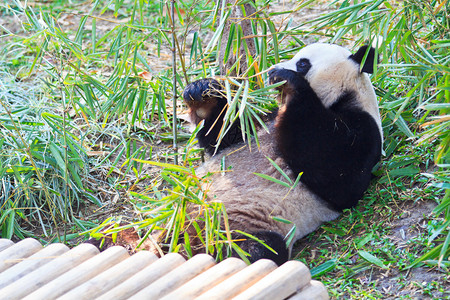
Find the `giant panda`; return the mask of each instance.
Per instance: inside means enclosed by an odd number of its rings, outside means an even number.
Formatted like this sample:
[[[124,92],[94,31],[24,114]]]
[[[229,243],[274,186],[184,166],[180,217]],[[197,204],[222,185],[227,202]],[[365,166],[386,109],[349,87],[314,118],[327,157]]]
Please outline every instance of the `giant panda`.
[[[230,228],[243,230],[264,241],[275,253],[257,241],[250,239],[240,242],[240,247],[250,254],[250,262],[263,258],[269,258],[280,264],[288,259],[294,242],[314,230],[323,223],[337,218],[343,209],[354,207],[370,184],[372,168],[380,161],[382,145],[382,127],[375,93],[367,73],[372,73],[375,59],[375,50],[364,45],[354,54],[339,45],[318,43],[305,46],[291,60],[274,65],[269,72],[269,83],[286,82],[279,87],[280,108],[264,117],[268,131],[262,128],[258,131],[259,147],[254,144],[251,148],[243,141],[238,119],[217,146],[217,139],[223,124],[227,103],[218,81],[208,78],[195,81],[186,86],[183,96],[189,110],[190,118],[195,125],[203,121],[203,127],[196,135],[199,145],[212,156],[197,170],[198,175],[213,174],[207,191],[210,201],[220,201],[225,205]],[[300,183],[292,190],[279,184],[256,175],[261,173],[286,181],[268,158],[273,161],[294,181],[300,173]],[[297,229],[290,245],[286,245],[285,238],[294,223]],[[274,217],[290,220],[291,224],[274,220]],[[219,172],[223,159],[227,172]]]

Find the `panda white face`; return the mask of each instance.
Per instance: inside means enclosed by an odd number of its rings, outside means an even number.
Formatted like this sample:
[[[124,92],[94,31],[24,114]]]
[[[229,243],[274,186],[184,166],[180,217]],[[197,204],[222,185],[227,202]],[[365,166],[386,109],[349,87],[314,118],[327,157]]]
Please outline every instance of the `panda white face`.
[[[358,64],[350,59],[351,52],[340,46],[331,44],[317,43],[302,48],[290,61],[280,63],[274,66],[276,68],[288,69],[302,74],[322,101],[326,107],[330,107],[339,96],[346,90],[357,90],[358,83],[356,82],[359,77],[364,77],[368,76],[360,73]],[[371,85],[368,81],[371,90]]]
[[[321,100],[325,107],[329,107],[333,105],[345,91],[354,93],[361,109],[369,113],[376,121],[382,134],[380,116],[376,96],[368,75],[360,71],[361,65],[352,58],[352,53],[345,48],[334,44],[316,43],[307,46],[301,49],[291,60],[274,65],[273,68],[279,68],[288,69],[302,74],[308,82],[314,91]]]
[[[342,63],[347,63],[351,54],[348,50],[337,45],[320,43],[312,44],[301,49],[291,60],[277,64],[273,67],[287,69],[301,73],[308,79],[313,74],[325,72],[332,67]],[[355,64],[355,72],[357,69],[357,64]]]

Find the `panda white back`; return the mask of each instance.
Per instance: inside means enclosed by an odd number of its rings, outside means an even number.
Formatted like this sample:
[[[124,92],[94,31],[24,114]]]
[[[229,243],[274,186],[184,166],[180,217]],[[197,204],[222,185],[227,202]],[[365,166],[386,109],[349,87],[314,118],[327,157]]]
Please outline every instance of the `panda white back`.
[[[274,120],[267,124],[270,134],[264,129],[259,130],[258,135],[260,148],[253,142],[251,152],[246,142],[234,145],[212,157],[198,169],[197,176],[203,176],[209,173],[213,173],[208,184],[205,188],[211,201],[220,201],[225,205],[231,228],[238,229],[252,233],[260,231],[275,231],[285,237],[295,224],[296,230],[293,241],[289,246],[291,250],[294,242],[314,230],[323,223],[333,220],[341,214],[331,207],[319,197],[312,192],[301,182],[292,190],[282,185],[256,175],[254,173],[262,173],[281,181],[288,182],[281,173],[269,162],[268,157],[275,162],[290,178],[291,182],[295,182],[297,176],[293,173],[278,152],[274,143]],[[276,217],[291,221],[291,225],[272,219]],[[223,167],[226,171],[222,172]]]

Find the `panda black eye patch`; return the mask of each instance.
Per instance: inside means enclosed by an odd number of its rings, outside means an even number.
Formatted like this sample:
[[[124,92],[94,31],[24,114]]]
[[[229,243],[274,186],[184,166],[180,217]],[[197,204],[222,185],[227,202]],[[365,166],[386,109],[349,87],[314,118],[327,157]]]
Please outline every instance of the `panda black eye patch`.
[[[296,64],[297,70],[297,72],[303,74],[301,75],[306,75],[310,69],[311,68],[311,64],[309,60],[305,58],[301,58]]]

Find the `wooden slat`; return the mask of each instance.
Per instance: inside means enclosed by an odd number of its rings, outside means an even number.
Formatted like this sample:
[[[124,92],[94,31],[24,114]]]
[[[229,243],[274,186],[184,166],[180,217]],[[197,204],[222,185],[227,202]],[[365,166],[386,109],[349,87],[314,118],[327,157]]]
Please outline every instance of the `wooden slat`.
[[[313,280],[311,280],[310,284],[309,284],[303,289],[298,293],[289,298],[289,300],[304,300],[308,299],[321,300],[328,300],[329,296],[325,287],[321,282]]]
[[[208,269],[215,264],[215,260],[211,256],[204,254],[198,254],[180,266],[170,272],[145,288],[135,295],[129,298],[135,300],[140,299],[144,299],[148,300],[153,299],[159,299],[161,298],[180,286],[187,281]]]
[[[158,260],[158,257],[154,254],[148,251],[140,251],[107,270],[101,273],[95,277],[77,287],[74,288],[59,298],[60,299],[70,300],[71,299],[76,300],[93,299],[112,289],[147,266]],[[117,299],[116,297],[112,297],[109,299]]]
[[[312,278],[307,267],[302,263],[298,261],[288,261],[267,275],[244,291],[233,299],[237,300],[250,299],[284,299],[292,295],[308,284]]]
[[[0,252],[13,245],[15,244],[11,241],[12,240],[7,239],[0,238]]]
[[[2,299],[20,299],[44,285],[60,275],[70,270],[84,261],[94,256],[99,253],[98,249],[94,246],[90,244],[81,244],[32,272],[23,277],[0,290],[0,295],[2,295]]]
[[[277,266],[273,261],[265,259],[261,259],[242,270],[238,272],[232,276],[198,297],[198,300],[222,299],[224,300],[229,299],[243,291],[247,288],[252,285],[266,275],[277,268]]]
[[[31,238],[27,238],[7,248],[0,253],[0,272],[3,272],[5,270],[21,261],[21,259],[29,256],[42,249],[42,245],[36,240]]]
[[[119,246],[114,246],[95,256],[87,260],[75,267],[56,278],[27,296],[23,300],[53,299],[63,294],[73,288],[83,283],[129,257],[129,255],[126,249]]]
[[[0,289],[19,279],[29,273],[37,269],[43,265],[49,262],[62,254],[70,250],[69,248],[63,244],[59,243],[51,244],[42,249],[31,256],[25,258],[19,263],[15,265],[0,273]]]
[[[113,289],[98,297],[97,300],[109,300],[113,299],[118,300],[127,299],[141,290],[145,287],[159,279],[171,271],[185,262],[185,259],[180,255],[176,253],[169,253],[164,256],[142,270],[138,272]]]
[[[246,263],[240,259],[234,258],[229,258],[214,266],[187,282],[177,289],[161,299],[168,300],[177,299],[181,300],[188,299],[193,299],[218,284],[232,275],[246,267]]]
[[[159,259],[150,252],[142,251],[130,257],[124,247],[112,247],[101,253],[92,244],[82,244],[70,250],[64,244],[51,244],[44,248],[35,239],[26,239],[15,244],[5,239],[0,239],[0,265],[3,269],[0,273],[0,299],[23,299],[27,300],[44,299],[79,300],[90,299],[154,299],[173,300],[182,299],[216,300],[225,299],[285,299],[294,300],[307,299],[324,300],[329,298],[326,288],[322,283],[312,280],[308,268],[299,261],[290,261],[279,267],[270,260],[259,260],[248,267],[241,259],[229,258],[217,264],[211,256],[204,254],[197,255],[187,261],[181,255],[173,253],[168,254]]]

